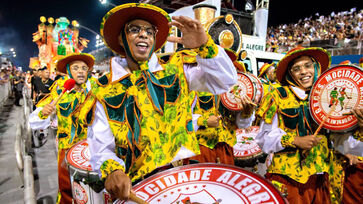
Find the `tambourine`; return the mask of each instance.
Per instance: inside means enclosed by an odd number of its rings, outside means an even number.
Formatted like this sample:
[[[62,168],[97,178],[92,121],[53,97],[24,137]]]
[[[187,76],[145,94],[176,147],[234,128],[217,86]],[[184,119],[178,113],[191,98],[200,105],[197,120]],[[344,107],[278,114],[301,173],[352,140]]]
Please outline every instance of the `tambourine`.
[[[252,74],[248,73],[237,73],[238,79],[237,78],[237,83],[230,87],[228,91],[222,94],[221,95],[221,101],[224,106],[228,109],[232,111],[239,111],[241,110],[240,101],[241,98],[246,95],[256,104],[260,102],[263,95],[263,86],[261,82],[257,77]]]
[[[348,131],[357,127],[357,118],[350,113],[352,109],[363,106],[363,70],[353,65],[338,65],[324,72],[313,85],[310,95],[310,112],[313,119],[320,125],[326,117],[327,118],[323,125],[323,128],[336,132]]]
[[[268,181],[259,175],[234,166],[208,163],[209,164],[198,164],[182,166],[160,172],[142,181],[134,186],[133,189],[138,197],[151,204],[157,204],[166,203],[175,204],[194,203],[213,204],[218,203],[223,204],[238,203],[242,204],[257,203],[285,203],[284,199],[278,190]],[[133,203],[131,202],[117,201],[114,203]]]
[[[256,142],[255,139],[259,131],[259,126],[252,126],[246,129],[237,129],[236,132],[237,142],[233,147],[234,154],[235,160],[235,165],[241,167],[254,167],[256,164],[258,159],[263,156],[263,152],[262,150]]]

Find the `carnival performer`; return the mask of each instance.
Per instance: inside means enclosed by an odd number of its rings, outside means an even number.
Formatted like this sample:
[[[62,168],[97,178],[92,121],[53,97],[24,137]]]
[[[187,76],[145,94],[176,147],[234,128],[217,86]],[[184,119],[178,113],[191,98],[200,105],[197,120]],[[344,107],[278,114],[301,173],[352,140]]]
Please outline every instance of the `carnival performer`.
[[[95,79],[87,77],[89,70],[93,69],[94,61],[94,56],[84,53],[73,53],[61,58],[57,63],[56,67],[57,71],[67,74],[67,75],[57,80],[51,88],[51,92],[37,104],[37,109],[30,114],[29,122],[32,129],[45,129],[51,124],[50,116],[55,110],[58,121],[57,137],[58,139],[58,182],[59,188],[57,200],[57,203],[66,204],[72,203],[72,194],[70,178],[65,162],[66,151],[76,143],[87,138],[87,127],[82,125],[78,125],[76,119],[72,117],[73,112],[84,102],[88,93],[96,84]],[[70,92],[66,92],[61,98],[57,104],[52,104],[59,96],[61,94],[64,83],[70,78],[74,79],[76,83],[74,88]]]
[[[263,85],[264,93],[265,94],[267,94],[269,92],[275,87],[279,86],[276,77],[276,67],[275,63],[265,63],[259,70],[259,74],[258,76]]]
[[[234,160],[233,147],[236,142],[236,128],[248,128],[252,123],[255,117],[250,117],[254,112],[254,107],[247,96],[240,98],[241,111],[230,111],[221,104],[220,99],[220,95],[216,95],[206,92],[196,92],[195,104],[193,110],[193,122],[200,148],[201,154],[190,158],[190,162],[194,160],[200,163],[208,163],[206,162],[234,165]],[[237,71],[242,72],[246,72],[245,68],[242,63],[236,61],[237,57],[235,52],[228,49],[224,49],[232,61]],[[249,120],[243,119],[245,118],[249,118]]]
[[[348,131],[343,134],[331,133],[331,138],[334,148],[331,163],[332,166],[330,174],[330,182],[332,186],[332,203],[341,203],[346,204],[351,203],[355,203],[356,201],[363,200],[363,153],[363,107],[357,107],[351,110],[351,112],[358,120],[358,128],[352,131]]]
[[[88,138],[89,147],[91,155],[90,163],[94,171],[98,172],[105,185],[106,190],[115,198],[126,200],[130,197],[131,182],[147,177],[152,172],[173,162],[196,155],[200,153],[192,122],[192,114],[190,90],[208,91],[214,94],[220,94],[228,90],[237,80],[236,72],[233,64],[223,49],[216,45],[204,29],[200,22],[183,16],[173,17],[173,23],[165,11],[155,6],[141,3],[130,3],[115,7],[105,15],[101,24],[101,34],[106,45],[120,56],[111,59],[110,73],[98,78],[98,88],[92,91],[96,100],[89,99],[81,110],[80,119],[83,115],[90,116],[94,112],[93,117],[85,117],[92,131]],[[167,39],[171,42],[183,44],[187,50],[174,53],[166,63],[159,64],[157,57],[154,53],[162,47]],[[175,26],[183,33],[182,37],[168,37],[170,26]]]
[[[272,181],[283,193],[287,193],[287,200],[291,203],[330,203],[330,197],[328,171],[330,167],[329,156],[328,139],[324,130],[321,130],[317,136],[313,135],[317,127],[310,116],[309,109],[309,92],[314,82],[330,65],[330,56],[324,49],[315,47],[308,48],[298,47],[288,52],[278,63],[276,72],[278,81],[283,85],[272,90],[264,97],[257,114],[261,118],[260,131],[255,139],[265,153],[274,153],[271,163],[267,171],[266,178]]]

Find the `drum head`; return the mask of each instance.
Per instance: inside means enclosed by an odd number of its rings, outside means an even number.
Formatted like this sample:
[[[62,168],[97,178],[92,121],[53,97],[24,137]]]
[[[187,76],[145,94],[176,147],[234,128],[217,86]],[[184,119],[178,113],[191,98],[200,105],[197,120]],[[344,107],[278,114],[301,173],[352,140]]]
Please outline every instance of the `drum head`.
[[[257,174],[244,170],[238,167],[218,164],[208,164],[199,164],[177,167],[154,175],[142,181],[132,188],[136,193],[136,195],[151,204],[162,203],[174,203],[172,204],[183,203],[198,203],[210,204],[217,203],[225,204],[236,203],[285,203],[283,198],[279,192],[272,184]],[[119,201],[115,203],[123,203]]]
[[[248,159],[252,157],[255,157],[263,153],[262,152],[262,151],[258,144],[254,141],[259,131],[259,126],[252,126],[246,129],[237,129],[236,131],[237,143],[233,146],[234,154],[235,158],[242,159]]]
[[[253,82],[250,77],[243,73],[237,73],[238,77],[237,82],[236,84],[229,88],[229,90],[221,95],[221,101],[224,106],[228,109],[232,111],[237,111],[241,110],[241,107],[237,104],[240,104],[240,98],[246,95],[247,95],[252,101],[255,95],[255,87]]]
[[[330,117],[326,121],[323,126],[326,129],[337,132],[349,131],[357,127],[357,120],[355,116],[350,114],[350,111],[355,108],[363,105],[363,72],[360,68],[350,65],[339,65],[324,72],[314,84],[310,94],[310,112],[314,120],[320,125],[335,105],[335,109],[331,113]]]
[[[66,159],[68,164],[70,166],[80,170],[89,171],[93,171],[89,162],[90,158],[90,155],[87,139],[77,143],[73,146],[71,147],[67,153]]]

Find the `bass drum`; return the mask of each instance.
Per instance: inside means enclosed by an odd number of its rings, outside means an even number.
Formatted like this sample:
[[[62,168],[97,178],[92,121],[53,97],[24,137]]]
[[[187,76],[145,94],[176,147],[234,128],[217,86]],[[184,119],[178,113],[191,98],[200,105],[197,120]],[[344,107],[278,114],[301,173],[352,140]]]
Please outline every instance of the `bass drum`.
[[[260,80],[252,74],[248,73],[237,73],[238,76],[237,83],[230,87],[228,91],[222,94],[221,95],[221,101],[224,106],[228,109],[232,111],[240,111],[241,109],[240,103],[242,97],[246,96],[250,98],[255,104],[259,104],[262,98],[263,94],[263,86]]]
[[[309,109],[313,119],[315,120],[317,124],[321,124],[324,120],[324,118],[328,118],[323,125],[324,128],[335,132],[344,132],[355,129],[358,125],[358,122],[356,117],[350,113],[352,109],[363,106],[363,72],[361,68],[351,65],[339,65],[324,72],[313,85],[310,95],[310,107]]]
[[[175,204],[194,203],[213,204],[218,203],[223,204],[239,203],[239,204],[262,203],[269,203],[273,204],[282,203],[286,203],[285,200],[278,190],[268,181],[259,175],[234,166],[217,164],[205,163],[207,164],[197,164],[182,166],[160,172],[142,181],[133,187],[133,189],[138,197],[151,204],[170,203]],[[115,203],[134,203],[132,202],[116,201]]]
[[[264,163],[267,155],[263,153],[263,152],[259,146],[255,141],[255,139],[257,135],[259,130],[259,126],[251,126],[251,127],[244,129],[237,129],[236,132],[237,142],[233,147],[234,154],[235,160],[235,165],[241,167],[255,167],[260,161],[260,163]]]
[[[104,186],[97,173],[93,172],[89,162],[90,156],[87,140],[83,140],[71,147],[67,153],[66,158],[69,170],[73,197],[74,202],[78,204],[112,204],[111,196],[104,190]]]

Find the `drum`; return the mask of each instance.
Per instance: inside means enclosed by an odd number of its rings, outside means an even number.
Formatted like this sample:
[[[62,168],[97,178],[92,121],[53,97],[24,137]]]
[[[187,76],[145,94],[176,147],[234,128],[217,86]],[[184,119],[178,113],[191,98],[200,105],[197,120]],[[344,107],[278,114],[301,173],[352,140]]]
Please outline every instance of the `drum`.
[[[323,125],[323,127],[329,130],[337,132],[342,132],[351,130],[357,128],[357,119],[354,115],[350,114],[351,110],[357,107],[362,107],[363,103],[363,70],[352,65],[339,65],[324,72],[313,85],[310,95],[310,107],[309,109],[313,119],[320,125],[326,117],[327,118]]]
[[[71,147],[67,153],[66,158],[70,175],[70,179],[71,183],[73,198],[76,204],[96,204],[103,203],[105,204],[112,203],[111,197],[104,189],[103,183],[101,181],[97,173],[92,171],[89,161],[90,155],[87,140],[83,140]]]
[[[235,165],[241,167],[254,167],[258,162],[262,162],[263,164],[265,157],[265,155],[259,146],[255,141],[255,139],[257,135],[259,130],[259,126],[251,126],[251,127],[244,129],[237,129],[236,132],[237,142],[233,147],[234,154],[235,160]]]
[[[255,103],[257,104],[261,101],[263,94],[263,86],[261,82],[257,77],[252,74],[248,73],[237,73],[238,77],[237,82],[236,84],[229,88],[229,90],[221,95],[221,101],[224,106],[228,109],[232,111],[240,111],[241,107],[238,105],[242,102],[240,102],[240,98],[246,95]]]
[[[285,203],[284,199],[278,190],[268,181],[256,174],[234,166],[218,164],[204,163],[206,164],[197,164],[182,166],[160,172],[136,184],[133,188],[137,196],[151,204],[170,203],[175,204],[194,203],[213,204],[217,203],[224,204],[239,203],[237,204],[262,203]],[[125,203],[122,201],[117,201],[114,203]],[[128,204],[133,202],[124,202]]]

